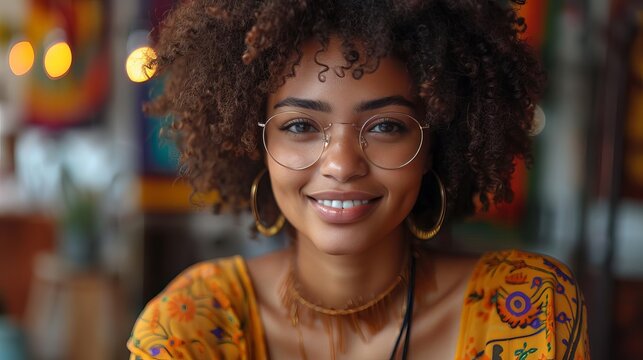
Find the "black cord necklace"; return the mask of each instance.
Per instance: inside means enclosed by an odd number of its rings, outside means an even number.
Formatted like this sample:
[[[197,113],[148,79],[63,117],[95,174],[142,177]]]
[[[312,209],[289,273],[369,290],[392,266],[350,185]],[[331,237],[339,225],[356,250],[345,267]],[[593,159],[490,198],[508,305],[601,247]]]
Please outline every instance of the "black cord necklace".
[[[409,280],[407,292],[407,298],[406,309],[402,325],[389,360],[394,360],[403,334],[405,335],[404,345],[402,351],[402,359],[406,360],[408,355],[408,348],[409,348],[412,319],[414,299],[415,275],[415,257],[411,254],[410,265]]]

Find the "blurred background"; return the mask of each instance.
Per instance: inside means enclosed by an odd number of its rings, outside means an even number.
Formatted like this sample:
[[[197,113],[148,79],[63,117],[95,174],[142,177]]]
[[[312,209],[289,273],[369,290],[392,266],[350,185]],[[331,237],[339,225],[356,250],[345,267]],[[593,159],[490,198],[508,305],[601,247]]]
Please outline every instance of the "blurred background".
[[[283,238],[249,240],[250,216],[212,215],[210,209],[218,201],[215,193],[199,199],[201,207],[190,201],[190,187],[180,178],[176,148],[159,138],[159,130],[169,119],[148,117],[141,113],[141,104],[163,88],[163,78],[151,78],[155,70],[140,66],[154,53],[147,48],[163,15],[174,5],[174,0],[4,0],[0,2],[0,359],[126,359],[125,343],[135,319],[145,303],[185,267],[200,260],[236,254],[252,256],[283,246]],[[588,301],[592,358],[597,359],[643,359],[643,0],[533,0],[519,9],[529,25],[526,38],[541,55],[549,74],[549,89],[541,106],[545,114],[542,130],[535,138],[536,165],[528,170],[519,163],[514,180],[515,202],[495,208],[446,230],[437,246],[473,252],[511,247],[551,254],[573,267]]]

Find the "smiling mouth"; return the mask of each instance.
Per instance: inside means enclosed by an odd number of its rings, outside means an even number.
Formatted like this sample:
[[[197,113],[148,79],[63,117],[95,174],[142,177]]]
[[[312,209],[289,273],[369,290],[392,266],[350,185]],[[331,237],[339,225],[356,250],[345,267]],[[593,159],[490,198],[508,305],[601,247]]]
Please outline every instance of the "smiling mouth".
[[[346,209],[368,204],[372,200],[326,200],[316,199],[317,203],[323,206],[329,207],[337,209]]]
[[[374,211],[381,197],[375,197],[368,199],[331,199],[333,198],[319,199],[309,197],[309,200],[314,210],[323,221],[334,224],[347,224],[357,222],[364,218]]]

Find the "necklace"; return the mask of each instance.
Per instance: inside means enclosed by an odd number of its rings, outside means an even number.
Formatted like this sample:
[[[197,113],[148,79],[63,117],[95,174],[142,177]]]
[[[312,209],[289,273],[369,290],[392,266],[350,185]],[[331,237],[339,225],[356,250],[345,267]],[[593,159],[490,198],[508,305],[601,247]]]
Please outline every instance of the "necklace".
[[[300,358],[307,359],[300,323],[305,323],[309,324],[320,319],[328,336],[331,359],[336,360],[336,339],[339,352],[344,353],[344,332],[346,327],[359,335],[363,342],[367,342],[369,337],[380,331],[387,323],[390,317],[395,311],[395,307],[391,306],[396,294],[406,287],[407,297],[406,303],[399,313],[403,318],[402,326],[394,347],[391,357],[392,360],[397,352],[402,335],[406,334],[403,353],[403,358],[406,358],[410,328],[414,292],[412,282],[414,280],[415,262],[412,254],[409,264],[404,266],[402,271],[388,287],[382,292],[365,301],[361,298],[349,300],[344,308],[329,308],[305,298],[302,294],[296,276],[296,272],[292,262],[288,274],[283,282],[281,294],[283,305],[288,309],[291,323],[298,333]]]
[[[410,345],[410,336],[412,321],[414,303],[415,293],[415,258],[411,255],[409,277],[409,283],[407,291],[407,303],[403,323],[391,354],[390,360],[394,360],[397,353],[397,350],[403,333],[405,337],[402,353],[402,359],[406,360],[408,355],[408,349]]]

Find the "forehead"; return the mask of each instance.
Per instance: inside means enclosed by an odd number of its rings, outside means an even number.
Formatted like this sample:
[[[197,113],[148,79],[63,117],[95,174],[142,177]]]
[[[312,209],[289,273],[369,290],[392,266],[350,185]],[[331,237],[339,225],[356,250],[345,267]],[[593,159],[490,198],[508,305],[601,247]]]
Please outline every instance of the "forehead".
[[[353,109],[355,104],[375,99],[392,96],[401,96],[409,100],[414,101],[416,97],[412,80],[403,62],[393,57],[381,58],[377,68],[374,72],[365,72],[360,79],[353,78],[351,69],[346,69],[347,63],[342,53],[341,41],[336,38],[331,38],[326,50],[322,51],[323,47],[317,40],[310,40],[304,43],[301,50],[302,56],[300,62],[295,68],[295,76],[287,78],[284,84],[273,93],[268,96],[268,112],[274,111],[274,104],[288,97],[292,97],[324,101],[330,104],[332,111],[340,111],[344,109]],[[360,53],[360,58],[356,64],[366,61]]]

